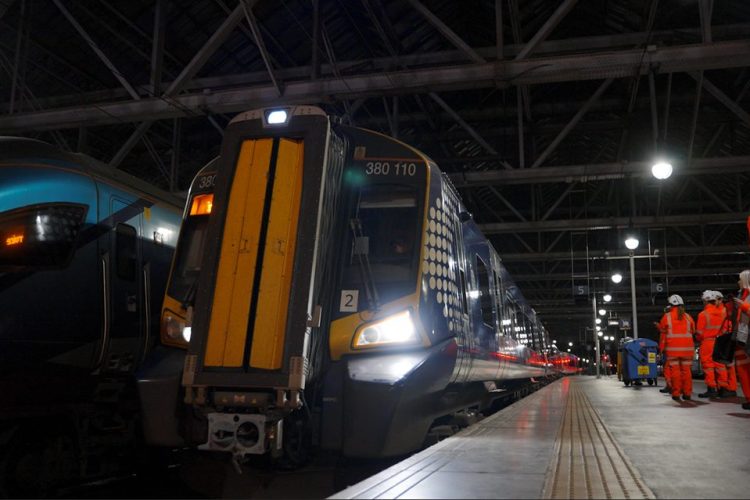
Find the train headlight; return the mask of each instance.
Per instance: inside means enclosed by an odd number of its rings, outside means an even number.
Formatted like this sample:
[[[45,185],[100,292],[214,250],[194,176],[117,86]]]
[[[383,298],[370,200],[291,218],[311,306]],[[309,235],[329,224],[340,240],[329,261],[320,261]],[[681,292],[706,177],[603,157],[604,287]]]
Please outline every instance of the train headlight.
[[[267,125],[276,126],[283,126],[287,124],[289,120],[290,114],[289,109],[283,108],[278,109],[270,109],[265,111],[264,115],[265,121]]]
[[[165,310],[162,319],[162,330],[168,340],[175,342],[179,344],[184,343],[189,343],[191,336],[191,327],[187,325],[187,320],[184,319],[168,310]]]
[[[359,347],[385,345],[417,343],[419,339],[410,311],[404,311],[399,313],[392,315],[382,320],[367,324],[359,331],[355,338],[354,345],[355,348]]]

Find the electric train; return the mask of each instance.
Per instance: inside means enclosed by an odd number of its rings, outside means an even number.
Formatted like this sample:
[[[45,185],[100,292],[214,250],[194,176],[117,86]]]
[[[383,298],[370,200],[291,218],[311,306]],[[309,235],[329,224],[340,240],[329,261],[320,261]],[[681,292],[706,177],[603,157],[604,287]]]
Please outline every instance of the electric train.
[[[174,347],[151,366],[141,383],[155,393],[180,392],[176,406],[165,396],[146,409],[162,426],[153,439],[163,445],[192,444],[202,449],[229,452],[237,459],[266,453],[293,462],[303,461],[308,449],[331,450],[350,457],[390,457],[419,450],[430,427],[439,419],[471,407],[486,408],[501,390],[535,378],[556,376],[561,370],[547,359],[548,333],[501,262],[501,257],[473,221],[449,180],[429,157],[407,144],[370,130],[341,125],[316,106],[248,111],[235,117],[224,135],[197,283],[183,307],[188,313],[173,325],[190,336],[184,356]],[[174,366],[185,357],[180,389],[175,387]]]
[[[180,391],[180,374],[184,361],[184,350],[175,350],[174,346],[186,350],[190,337],[190,329],[184,326],[191,323],[192,309],[197,288],[209,217],[212,211],[217,157],[201,169],[194,178],[189,189],[173,260],[161,310],[160,342],[140,368],[137,374],[139,399],[144,409],[142,413],[142,428],[146,441],[152,446],[177,447],[184,443],[174,424],[174,412],[179,404],[178,399]]]
[[[136,435],[137,402],[133,373],[158,338],[159,311],[179,226],[183,200],[83,155],[63,152],[44,142],[22,138],[0,137],[0,393],[4,396],[0,409],[0,491],[10,497],[51,494],[59,485],[108,473],[126,444],[131,444]]]

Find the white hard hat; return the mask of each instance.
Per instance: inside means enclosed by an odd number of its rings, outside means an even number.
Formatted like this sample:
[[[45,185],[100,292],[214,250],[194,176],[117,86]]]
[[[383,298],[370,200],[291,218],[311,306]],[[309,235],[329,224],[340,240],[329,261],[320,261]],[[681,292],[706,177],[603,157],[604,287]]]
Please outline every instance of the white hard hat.
[[[720,300],[723,299],[724,296],[723,295],[720,291],[714,291],[715,297],[716,300]]]
[[[701,295],[702,300],[710,301],[715,299],[715,292],[712,290],[707,290],[703,291],[702,296]]]
[[[674,306],[680,305],[684,305],[684,302],[681,296],[674,294],[676,295],[671,295],[668,299],[668,303]]]

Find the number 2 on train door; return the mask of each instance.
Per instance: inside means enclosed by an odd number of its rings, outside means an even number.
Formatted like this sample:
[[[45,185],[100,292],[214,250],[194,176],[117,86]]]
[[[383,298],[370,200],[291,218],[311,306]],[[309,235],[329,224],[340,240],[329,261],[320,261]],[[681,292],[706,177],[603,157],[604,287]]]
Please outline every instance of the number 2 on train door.
[[[340,312],[357,312],[358,308],[358,298],[359,290],[342,290],[341,293],[340,308]]]

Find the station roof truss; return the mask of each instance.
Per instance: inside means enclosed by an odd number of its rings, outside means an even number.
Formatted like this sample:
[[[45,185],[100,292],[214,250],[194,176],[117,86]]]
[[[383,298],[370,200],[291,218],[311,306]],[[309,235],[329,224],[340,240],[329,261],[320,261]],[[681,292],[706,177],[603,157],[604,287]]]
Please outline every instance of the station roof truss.
[[[662,283],[668,293],[681,293],[694,313],[699,309],[700,292],[707,288],[734,291],[737,272],[750,266],[747,221],[750,206],[750,5],[744,0],[472,0],[144,0],[80,2],[69,0],[3,0],[0,4],[0,134],[36,137],[68,150],[85,152],[164,188],[184,192],[195,172],[217,154],[223,128],[236,113],[258,106],[315,103],[349,123],[394,136],[428,153],[452,179],[468,206],[554,338],[578,340],[591,335],[591,304],[573,296],[574,285],[584,283],[592,294],[613,293],[608,315],[630,315],[628,255],[622,241],[632,232],[642,241],[634,260],[641,335],[654,336],[651,320],[657,320],[668,295],[653,293],[653,283]],[[655,157],[670,159],[676,172],[662,182],[649,175]],[[620,269],[626,278],[615,287],[607,277]]]

